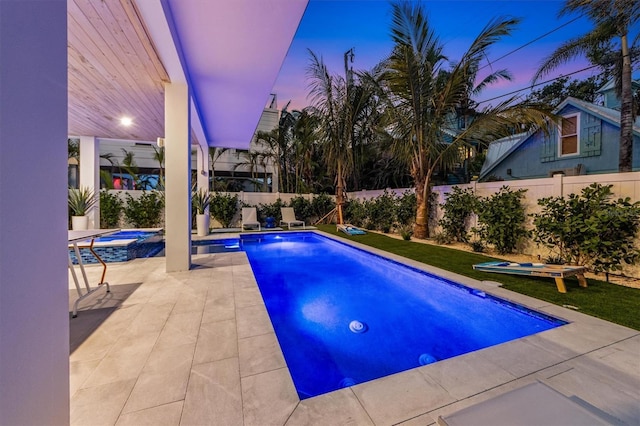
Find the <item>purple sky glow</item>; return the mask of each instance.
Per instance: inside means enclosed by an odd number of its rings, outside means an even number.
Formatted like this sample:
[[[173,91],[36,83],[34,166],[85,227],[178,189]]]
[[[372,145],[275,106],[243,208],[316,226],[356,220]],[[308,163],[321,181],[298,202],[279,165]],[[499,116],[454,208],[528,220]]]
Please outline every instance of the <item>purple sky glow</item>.
[[[300,109],[309,104],[305,71],[309,62],[308,49],[323,57],[331,72],[344,74],[343,54],[351,48],[355,49],[354,70],[370,69],[390,52],[392,45],[389,33],[390,21],[390,3],[385,0],[310,0],[307,8],[273,89],[277,96],[280,109],[290,100],[290,109]],[[421,1],[438,35],[445,44],[445,54],[456,61],[493,17],[518,17],[523,20],[511,36],[497,43],[489,53],[489,60],[494,60],[573,19],[575,15],[557,16],[565,2],[558,0],[479,0],[475,1],[453,0]],[[533,74],[543,59],[565,40],[586,33],[592,26],[586,18],[580,18],[547,36],[492,64],[495,70],[507,68],[512,74],[514,80],[493,85],[479,96],[477,102],[530,86]],[[560,68],[542,80],[548,79],[584,68],[589,65],[586,59],[581,59]],[[577,74],[571,77],[584,78],[596,74],[599,70],[595,69]]]

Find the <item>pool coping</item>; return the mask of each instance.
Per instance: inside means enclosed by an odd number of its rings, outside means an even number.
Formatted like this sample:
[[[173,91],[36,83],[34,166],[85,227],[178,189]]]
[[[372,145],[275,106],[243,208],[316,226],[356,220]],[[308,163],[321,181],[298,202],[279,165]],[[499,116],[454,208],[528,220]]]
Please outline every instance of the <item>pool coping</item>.
[[[136,238],[121,238],[123,239],[118,239],[106,241],[94,241],[93,248],[105,247],[122,247],[127,246],[138,241]],[[154,232],[156,233],[161,231],[165,228],[124,228],[117,231],[118,232],[137,231],[144,232]],[[91,242],[91,238],[83,241],[78,242],[78,247],[83,248],[88,247]],[[73,249],[73,244],[69,244],[68,247]]]

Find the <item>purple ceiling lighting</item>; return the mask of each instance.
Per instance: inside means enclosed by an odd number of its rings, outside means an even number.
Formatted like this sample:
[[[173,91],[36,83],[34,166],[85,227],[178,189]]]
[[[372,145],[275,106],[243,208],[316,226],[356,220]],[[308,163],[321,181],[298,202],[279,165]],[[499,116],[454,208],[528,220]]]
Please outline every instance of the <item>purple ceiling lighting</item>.
[[[201,117],[208,145],[244,149],[248,147],[287,52],[309,0],[166,0],[170,7],[196,105]]]

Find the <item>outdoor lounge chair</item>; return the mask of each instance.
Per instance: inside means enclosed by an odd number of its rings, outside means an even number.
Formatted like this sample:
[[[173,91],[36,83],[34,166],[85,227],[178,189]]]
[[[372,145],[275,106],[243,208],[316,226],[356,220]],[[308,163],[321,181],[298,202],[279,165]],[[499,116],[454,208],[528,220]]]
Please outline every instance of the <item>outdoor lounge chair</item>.
[[[535,382],[507,392],[445,416],[439,416],[436,423],[441,426],[486,425],[511,425],[516,426],[527,425],[605,425],[616,420],[592,405],[576,397],[568,397],[541,382]]]
[[[261,231],[261,225],[259,221],[258,223],[257,216],[257,212],[255,207],[242,207],[242,231],[244,231],[246,226],[251,229],[258,227],[258,231]]]
[[[584,276],[585,267],[580,266],[554,265],[539,263],[524,263],[502,262],[487,262],[473,265],[473,269],[486,272],[500,273],[521,275],[547,277],[551,277],[555,279],[557,288],[560,293],[566,293],[566,287],[563,278],[575,275],[578,279],[580,287],[587,287],[587,282]]]
[[[356,235],[363,235],[367,233],[365,231],[354,226],[349,224],[338,224],[337,226],[337,230],[346,233],[346,234],[351,236]]]
[[[291,207],[281,207],[282,220],[280,221],[280,225],[286,224],[290,230],[293,226],[302,226],[302,229],[305,229],[305,222],[300,220],[296,220],[294,209]]]

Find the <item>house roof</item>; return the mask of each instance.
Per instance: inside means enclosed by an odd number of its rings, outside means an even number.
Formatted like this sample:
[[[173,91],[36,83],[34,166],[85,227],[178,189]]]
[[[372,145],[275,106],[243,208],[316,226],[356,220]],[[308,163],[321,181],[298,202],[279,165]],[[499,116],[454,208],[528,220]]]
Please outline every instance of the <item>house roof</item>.
[[[591,103],[572,97],[568,97],[555,109],[554,113],[560,113],[567,105],[571,105],[577,108],[590,113],[597,117],[617,126],[620,126],[620,111]],[[640,117],[636,117],[633,128],[633,132],[640,135]]]
[[[596,93],[603,93],[615,88],[615,81],[614,79],[610,79],[607,83],[597,90]]]
[[[528,133],[523,133],[495,141],[490,144],[487,152],[487,156],[478,179],[482,179],[489,175],[496,167],[530,138],[537,131],[532,131]],[[555,115],[559,113],[568,106],[572,106],[578,109],[589,113],[616,126],[620,126],[620,112],[613,109],[583,101],[572,97],[567,97],[554,111]],[[633,128],[633,133],[640,137],[640,116],[635,121]]]
[[[595,92],[598,93],[604,93],[611,90],[615,89],[615,79],[612,78],[604,85],[599,89]],[[635,89],[640,86],[640,81],[638,81],[632,80],[632,88]]]
[[[512,152],[515,147],[519,146],[520,142],[524,140],[530,133],[525,132],[499,139],[495,141],[491,142],[487,150],[486,158],[481,170],[479,178],[482,178],[488,174],[491,170],[507,156]]]

